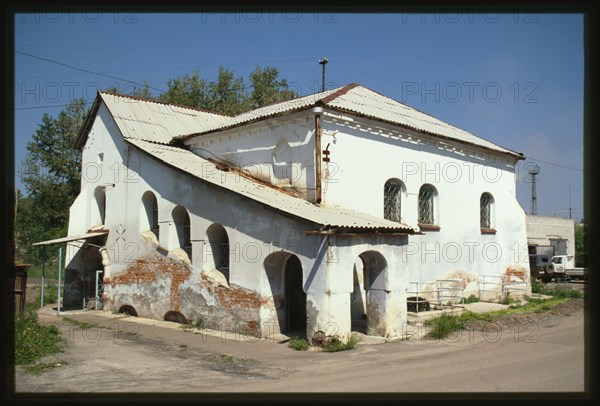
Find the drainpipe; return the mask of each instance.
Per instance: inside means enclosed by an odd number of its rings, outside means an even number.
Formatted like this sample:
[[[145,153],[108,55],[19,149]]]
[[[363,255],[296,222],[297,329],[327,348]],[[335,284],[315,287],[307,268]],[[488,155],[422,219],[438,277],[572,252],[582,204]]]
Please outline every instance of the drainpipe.
[[[321,159],[321,115],[323,112],[323,107],[314,107],[312,111],[315,115],[315,164],[316,162],[315,171],[315,179],[316,191],[315,202],[320,205],[322,198],[321,170],[322,157]]]

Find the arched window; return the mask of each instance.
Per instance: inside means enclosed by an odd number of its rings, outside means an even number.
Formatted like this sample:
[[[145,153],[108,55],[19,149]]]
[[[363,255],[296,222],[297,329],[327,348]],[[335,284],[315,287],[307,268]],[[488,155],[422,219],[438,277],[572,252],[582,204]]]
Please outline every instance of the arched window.
[[[177,235],[177,239],[179,243],[179,247],[185,251],[190,259],[192,258],[191,254],[192,254],[191,236],[190,219],[189,215],[186,209],[182,206],[176,206],[173,210],[172,215],[176,230]]]
[[[225,277],[228,283],[229,281],[229,258],[230,252],[228,234],[223,226],[215,223],[210,226],[207,230],[207,236],[209,241],[214,262],[215,269],[219,270]]]
[[[486,192],[481,195],[480,200],[480,227],[483,229],[493,229],[492,215],[493,205],[494,200],[491,194]]]
[[[401,206],[402,194],[405,190],[404,186],[402,182],[396,179],[390,179],[386,181],[384,188],[384,218],[392,221],[401,222],[402,217],[401,214]]]
[[[143,208],[140,219],[140,231],[145,231],[149,230],[153,232],[158,240],[159,238],[158,206],[157,200],[153,192],[148,191],[143,194],[142,198],[142,202]]]
[[[95,189],[94,194],[97,209],[97,213],[95,216],[95,221],[99,222],[96,224],[104,225],[105,223],[106,202],[106,198],[105,191],[103,186],[100,186]]]
[[[418,198],[418,223],[426,225],[432,225],[436,224],[437,219],[435,217],[435,207],[437,196],[437,191],[434,186],[429,184],[425,184],[420,187]]]

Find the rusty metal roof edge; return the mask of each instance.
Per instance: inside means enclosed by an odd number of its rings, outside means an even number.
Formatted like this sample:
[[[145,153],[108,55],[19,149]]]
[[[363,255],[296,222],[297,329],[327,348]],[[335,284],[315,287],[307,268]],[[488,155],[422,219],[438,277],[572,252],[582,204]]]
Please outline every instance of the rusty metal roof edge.
[[[126,139],[126,142],[141,150],[152,158],[164,163],[177,170],[199,179],[207,183],[223,189],[247,199],[257,204],[265,206],[279,214],[301,220],[314,226],[319,226],[324,230],[331,228],[340,228],[360,230],[381,230],[398,231],[398,230],[414,232],[415,230],[413,227],[406,225],[399,227],[395,227],[379,225],[375,225],[371,227],[361,226],[350,226],[334,225],[316,221],[296,213],[292,213],[284,208],[278,207],[256,199],[239,191],[228,188],[219,184],[213,183],[174,165],[161,157],[156,155],[145,149],[137,143],[143,142],[153,144],[162,147],[178,148],[172,146],[138,139]],[[191,153],[188,149],[177,148],[183,151]],[[256,183],[249,179],[248,182]],[[279,190],[273,190],[276,192],[281,193]],[[307,202],[317,207],[314,203]],[[360,215],[365,213],[355,212]],[[329,207],[323,207],[327,209],[332,209]],[[292,199],[293,197],[288,195]],[[303,200],[298,198],[295,199]]]

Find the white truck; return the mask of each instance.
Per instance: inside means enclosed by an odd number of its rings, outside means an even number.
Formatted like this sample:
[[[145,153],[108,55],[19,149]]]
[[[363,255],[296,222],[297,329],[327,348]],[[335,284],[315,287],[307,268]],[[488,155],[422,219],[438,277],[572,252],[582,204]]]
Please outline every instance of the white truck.
[[[564,278],[583,279],[587,279],[587,273],[585,272],[585,268],[575,267],[575,259],[573,255],[560,255],[558,256],[553,256],[545,269],[545,278],[549,281],[553,278]]]

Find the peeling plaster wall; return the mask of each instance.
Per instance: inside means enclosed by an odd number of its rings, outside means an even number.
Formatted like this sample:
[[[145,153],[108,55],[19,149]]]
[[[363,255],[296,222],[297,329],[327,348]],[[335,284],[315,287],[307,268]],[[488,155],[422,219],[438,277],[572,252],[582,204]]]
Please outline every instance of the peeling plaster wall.
[[[423,289],[436,290],[436,279],[460,278],[465,284],[464,295],[477,294],[485,275],[486,285],[484,289],[495,289],[500,293],[502,278],[515,269],[522,274],[530,293],[525,213],[516,200],[515,173],[515,162],[510,158],[490,154],[461,144],[438,140],[407,130],[362,118],[325,115],[322,120],[323,145],[330,143],[330,169],[326,171],[323,186],[324,202],[329,205],[350,208],[377,216],[383,216],[383,194],[385,182],[392,177],[404,182],[407,191],[401,195],[401,216],[404,223],[417,227],[419,188],[426,183],[434,185],[438,193],[434,208],[436,224],[441,227],[439,231],[423,230],[424,235],[410,236],[404,259],[409,281],[420,283]],[[491,193],[494,199],[492,214],[492,228],[498,231],[494,234],[482,234],[480,227],[480,197],[483,192]],[[416,283],[411,285],[411,290],[416,290]]]
[[[228,162],[258,178],[277,186],[290,189],[298,193],[298,197],[313,201],[315,192],[314,172],[315,164],[314,132],[315,128],[314,115],[307,112],[300,112],[281,118],[275,118],[213,134],[201,135],[185,142],[193,152],[207,159],[219,159]]]
[[[299,256],[303,271],[303,287],[308,296],[318,295],[318,285],[325,283],[315,263],[320,254],[319,237],[305,235],[304,231],[313,228],[310,224],[278,214],[251,200],[212,185],[169,167],[124,142],[106,108],[101,105],[83,153],[83,164],[93,176],[82,176],[82,191],[71,209],[70,229],[83,232],[93,225],[94,191],[98,185],[106,184],[106,226],[110,231],[107,237],[104,258],[104,292],[105,310],[117,311],[123,305],[134,306],[139,316],[161,319],[167,311],[179,311],[189,320],[202,318],[206,326],[245,333],[264,335],[274,332],[269,323],[278,322],[271,317],[276,304],[266,276],[264,261],[271,253],[283,251]],[[228,282],[219,276],[215,270],[206,230],[214,223],[222,224],[228,235],[230,250],[230,272]],[[172,213],[177,204],[185,207],[190,217],[192,252],[191,259],[178,247]],[[144,210],[141,197],[147,191],[153,191],[158,203],[159,240],[148,230],[143,230],[140,211]],[[76,260],[77,248],[69,251],[68,266],[74,269],[79,265]],[[98,154],[102,154],[102,163],[98,162]]]

